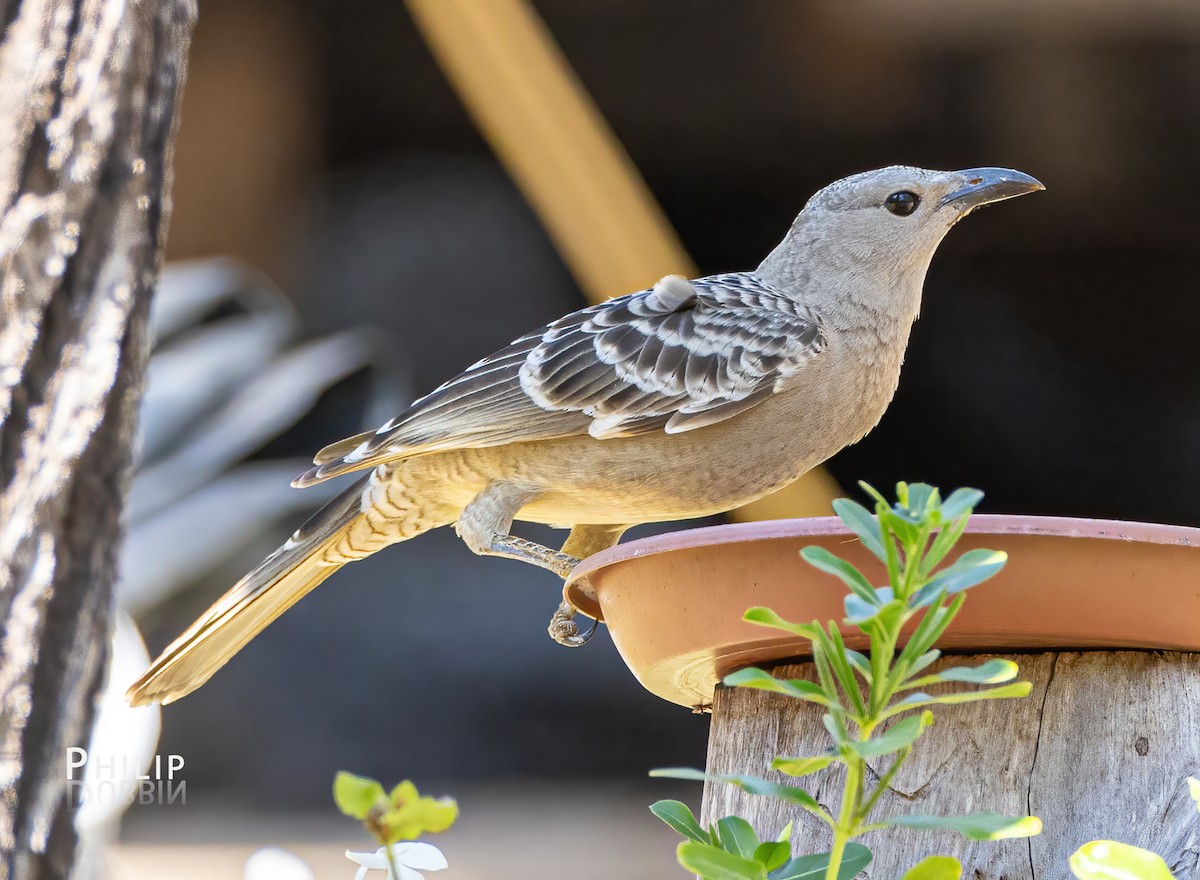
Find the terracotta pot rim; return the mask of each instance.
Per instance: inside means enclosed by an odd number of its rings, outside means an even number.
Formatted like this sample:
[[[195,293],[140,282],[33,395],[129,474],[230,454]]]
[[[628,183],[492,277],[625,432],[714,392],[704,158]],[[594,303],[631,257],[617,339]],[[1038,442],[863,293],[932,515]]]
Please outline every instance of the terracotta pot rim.
[[[584,560],[575,570],[567,586],[583,579],[595,571],[617,563],[650,555],[722,544],[809,536],[848,535],[853,533],[835,516],[824,516],[714,525],[681,530],[633,540],[602,551]],[[1200,547],[1200,528],[1158,523],[1073,517],[1008,514],[976,514],[971,518],[966,531],[970,534],[1018,534],[1084,538]]]
[[[819,545],[856,565],[873,584],[887,578],[880,563],[835,516],[704,527],[632,541],[584,560],[563,592],[583,614],[606,622],[615,647],[643,687],[666,700],[694,708],[709,705],[718,682],[730,671],[749,665],[794,660],[807,654],[808,643],[743,621],[746,607],[769,606],[789,620],[838,620],[844,617],[845,587],[836,578],[803,564],[798,553],[807,544]],[[991,514],[974,517],[961,549],[986,547],[1010,553],[1009,563],[989,587],[975,591],[939,644],[943,651],[973,654],[999,651],[1158,650],[1200,652],[1200,590],[1200,528],[1094,519]],[[850,648],[865,649],[865,635],[849,629],[843,634]]]

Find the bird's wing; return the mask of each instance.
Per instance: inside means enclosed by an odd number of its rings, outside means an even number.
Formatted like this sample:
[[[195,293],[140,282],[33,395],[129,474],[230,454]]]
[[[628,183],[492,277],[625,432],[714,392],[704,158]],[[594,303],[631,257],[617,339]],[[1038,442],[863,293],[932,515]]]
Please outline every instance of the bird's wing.
[[[820,322],[804,305],[776,290],[751,273],[734,273],[689,281],[670,275],[650,289],[579,310],[519,339],[435,390],[375,432],[335,443],[316,454],[314,467],[296,480],[295,485],[309,485],[339,474],[406,457],[455,448],[483,447],[584,434],[603,440],[653,431],[675,433],[697,429],[733,417],[772,395],[826,346]]]

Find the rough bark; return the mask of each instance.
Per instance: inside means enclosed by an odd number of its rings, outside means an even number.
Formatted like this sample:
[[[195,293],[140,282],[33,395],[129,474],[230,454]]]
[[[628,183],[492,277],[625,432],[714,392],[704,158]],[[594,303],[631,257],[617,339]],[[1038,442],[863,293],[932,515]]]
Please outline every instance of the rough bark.
[[[1179,880],[1200,876],[1200,816],[1188,792],[1187,777],[1200,769],[1200,655],[1139,652],[1089,652],[1011,656],[1034,687],[1030,698],[935,707],[936,723],[923,737],[878,804],[878,817],[915,813],[947,815],[980,811],[1039,815],[1045,831],[1035,839],[972,843],[952,834],[897,829],[874,832],[862,839],[875,855],[867,876],[893,880],[927,854],[957,855],[972,879],[1069,878],[1068,857],[1078,846],[1092,839],[1113,839],[1148,848],[1163,856]],[[775,755],[816,755],[830,744],[817,707],[779,695],[744,689],[718,689],[714,705],[708,764],[710,773],[751,773],[796,783],[779,774],[761,772]],[[787,821],[796,821],[795,845],[807,852],[828,851],[830,838],[822,823],[774,799],[750,796],[727,785],[706,785],[702,818],[706,824],[733,812],[750,820],[761,834],[777,834]],[[843,775],[829,771],[800,780],[821,803],[837,811]],[[790,678],[815,678],[810,664],[781,667],[774,674]],[[938,662],[941,667],[988,659],[955,657]],[[870,763],[877,773],[887,769],[889,758]]]
[[[0,877],[51,878],[68,875],[74,853],[73,810],[67,798],[65,758],[67,746],[86,746],[95,695],[103,675],[121,513],[147,347],[146,322],[149,300],[159,270],[170,204],[171,152],[195,4],[191,0],[0,0],[0,197],[0,637]]]

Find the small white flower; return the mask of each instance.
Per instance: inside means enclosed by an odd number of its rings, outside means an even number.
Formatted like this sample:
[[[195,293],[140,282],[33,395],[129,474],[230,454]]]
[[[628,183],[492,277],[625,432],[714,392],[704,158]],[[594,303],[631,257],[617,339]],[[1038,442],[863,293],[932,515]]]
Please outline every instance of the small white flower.
[[[439,849],[431,844],[420,842],[399,842],[391,845],[392,851],[399,873],[398,877],[391,874],[386,850],[383,846],[373,853],[346,851],[345,856],[361,866],[355,875],[355,880],[363,880],[369,870],[388,870],[389,880],[424,880],[421,871],[437,871],[447,868],[447,861]]]

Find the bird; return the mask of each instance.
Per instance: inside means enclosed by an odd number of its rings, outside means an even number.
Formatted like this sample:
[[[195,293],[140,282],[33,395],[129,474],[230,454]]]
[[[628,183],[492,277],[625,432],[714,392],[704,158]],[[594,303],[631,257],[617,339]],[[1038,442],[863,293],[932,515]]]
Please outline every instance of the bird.
[[[697,518],[730,510],[777,490],[862,438],[878,423],[893,398],[931,257],[950,228],[978,207],[1045,189],[1037,179],[1016,170],[991,167],[942,172],[897,165],[852,175],[826,186],[809,199],[783,238],[755,270],[688,279],[668,275],[649,288],[580,309],[523,336],[475,363],[378,428],[325,446],[292,485],[304,487],[356,471],[364,474],[234,586],[165,650],[127,693],[131,705],[174,701],[201,686],[255,636],[340,567],[433,529],[451,525],[472,552],[529,562],[567,579],[582,559],[616,544],[632,524]],[[565,543],[557,550],[511,534],[516,520],[571,528]],[[551,618],[550,634],[563,645],[583,644],[573,609],[565,600]]]

